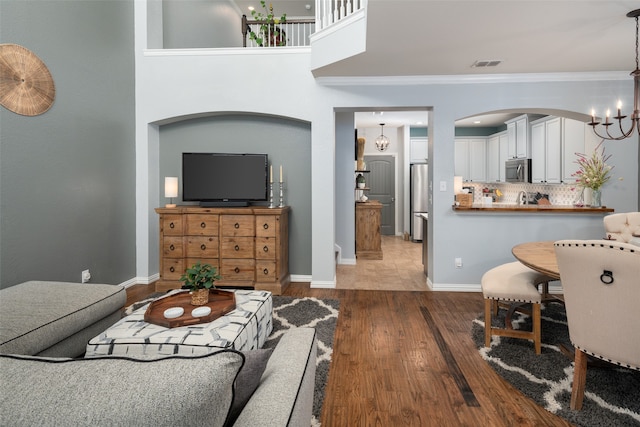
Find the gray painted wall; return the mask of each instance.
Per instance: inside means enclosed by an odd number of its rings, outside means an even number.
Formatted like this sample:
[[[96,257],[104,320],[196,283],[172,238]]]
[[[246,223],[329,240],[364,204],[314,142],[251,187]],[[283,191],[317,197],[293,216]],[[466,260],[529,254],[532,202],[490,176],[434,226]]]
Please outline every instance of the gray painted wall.
[[[56,98],[51,110],[39,116],[29,117],[19,115],[0,107],[0,218],[0,287],[7,287],[31,279],[70,281],[79,282],[82,269],[90,269],[93,283],[120,283],[135,277],[135,203],[133,1],[68,0],[58,1],[1,0],[0,5],[0,42],[22,45],[37,54],[49,68],[56,84]]]
[[[181,165],[183,152],[268,153],[270,163],[273,167],[274,181],[278,180],[279,166],[283,166],[284,193],[285,205],[291,206],[289,230],[289,263],[291,275],[311,275],[311,127],[309,123],[266,116],[230,114],[186,120],[166,125],[160,127],[160,188],[164,189],[164,176],[179,176],[179,196],[176,203],[183,204],[195,204],[182,202],[182,169]],[[164,206],[168,201],[163,199],[163,189],[157,206]],[[278,189],[274,184],[274,200],[277,205]]]
[[[241,15],[233,0],[192,0],[188,1],[180,0],[163,0],[162,5],[163,27],[163,43],[165,49],[190,48],[207,48],[242,47]]]

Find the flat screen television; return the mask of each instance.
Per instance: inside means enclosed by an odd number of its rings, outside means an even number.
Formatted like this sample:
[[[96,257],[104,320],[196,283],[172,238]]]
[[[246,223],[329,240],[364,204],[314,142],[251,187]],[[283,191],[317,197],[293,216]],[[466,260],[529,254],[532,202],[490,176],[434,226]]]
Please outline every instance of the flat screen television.
[[[204,153],[183,153],[182,162],[183,201],[198,201],[203,206],[246,206],[252,202],[268,200],[269,181],[268,170],[268,154]]]

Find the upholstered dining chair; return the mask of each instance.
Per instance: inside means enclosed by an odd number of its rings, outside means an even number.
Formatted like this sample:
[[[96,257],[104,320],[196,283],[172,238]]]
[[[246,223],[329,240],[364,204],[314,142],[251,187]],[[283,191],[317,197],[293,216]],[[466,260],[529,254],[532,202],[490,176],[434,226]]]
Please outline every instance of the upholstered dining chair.
[[[637,305],[640,300],[640,247],[631,244],[617,241],[601,240],[561,240],[554,243],[563,288],[570,339],[575,349],[575,364],[570,407],[574,409],[581,409],[585,390],[588,355],[635,370],[640,370],[640,318]]]
[[[605,239],[620,241],[625,242],[637,241],[633,235],[640,236],[640,212],[628,212],[626,213],[616,213],[605,216],[603,220],[605,232]]]

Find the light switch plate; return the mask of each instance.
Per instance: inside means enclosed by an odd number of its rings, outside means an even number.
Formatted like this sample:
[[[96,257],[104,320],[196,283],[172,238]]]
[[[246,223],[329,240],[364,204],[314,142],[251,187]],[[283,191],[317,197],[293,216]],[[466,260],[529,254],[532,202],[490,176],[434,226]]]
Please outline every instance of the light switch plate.
[[[445,181],[440,181],[440,191],[442,192],[447,191],[447,182]]]

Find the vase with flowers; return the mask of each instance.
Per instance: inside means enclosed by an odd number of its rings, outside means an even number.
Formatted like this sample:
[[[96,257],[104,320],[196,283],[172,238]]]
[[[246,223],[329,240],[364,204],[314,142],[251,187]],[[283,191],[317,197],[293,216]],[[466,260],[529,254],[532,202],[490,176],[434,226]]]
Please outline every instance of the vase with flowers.
[[[614,167],[605,163],[610,159],[611,155],[606,155],[602,140],[594,150],[590,156],[580,153],[575,153],[578,157],[576,161],[579,167],[578,170],[571,175],[576,178],[576,185],[581,188],[582,193],[588,188],[591,192],[591,202],[589,205],[593,207],[601,207],[601,188],[611,177],[611,172]]]

